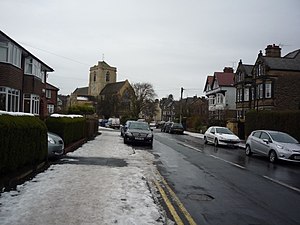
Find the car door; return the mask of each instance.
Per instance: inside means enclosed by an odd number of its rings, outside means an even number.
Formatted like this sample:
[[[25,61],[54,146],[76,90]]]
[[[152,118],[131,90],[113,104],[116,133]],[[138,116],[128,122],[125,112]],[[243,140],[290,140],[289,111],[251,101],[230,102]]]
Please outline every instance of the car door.
[[[253,133],[250,138],[251,139],[250,146],[253,152],[258,152],[258,148],[260,141],[260,139],[261,131],[257,131]]]
[[[215,129],[213,126],[213,129],[212,127],[208,133],[208,141],[209,141],[213,143],[214,142],[215,134]]]
[[[257,147],[257,151],[261,153],[261,154],[268,155],[271,140],[269,136],[266,132],[262,132],[259,139]]]

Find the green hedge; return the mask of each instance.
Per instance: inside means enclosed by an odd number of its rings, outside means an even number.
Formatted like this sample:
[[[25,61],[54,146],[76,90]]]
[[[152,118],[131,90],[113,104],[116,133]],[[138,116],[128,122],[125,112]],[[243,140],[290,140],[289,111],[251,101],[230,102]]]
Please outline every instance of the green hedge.
[[[300,141],[300,111],[298,110],[296,111],[251,111],[246,114],[245,129],[246,136],[247,136],[254,130],[260,129],[264,129],[275,130],[285,132],[291,135],[299,141]]]
[[[30,166],[34,166],[43,161],[47,160],[47,128],[45,125],[45,123],[38,118],[31,116],[22,116],[0,115],[0,174],[16,171],[18,169],[28,165]]]
[[[64,141],[65,146],[69,146],[68,145],[84,138],[85,138],[86,130],[86,119],[82,117],[77,117],[73,118],[67,117],[50,117],[46,120],[46,124],[47,126],[49,131],[58,134]]]

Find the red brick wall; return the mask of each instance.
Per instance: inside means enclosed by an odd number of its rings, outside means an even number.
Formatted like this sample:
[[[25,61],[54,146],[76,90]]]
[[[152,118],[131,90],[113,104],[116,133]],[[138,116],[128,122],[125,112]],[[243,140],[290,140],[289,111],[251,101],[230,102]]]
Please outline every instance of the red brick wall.
[[[3,86],[12,88],[20,90],[22,90],[22,85],[23,73],[22,69],[16,67],[10,64],[4,63],[0,63],[0,86]]]

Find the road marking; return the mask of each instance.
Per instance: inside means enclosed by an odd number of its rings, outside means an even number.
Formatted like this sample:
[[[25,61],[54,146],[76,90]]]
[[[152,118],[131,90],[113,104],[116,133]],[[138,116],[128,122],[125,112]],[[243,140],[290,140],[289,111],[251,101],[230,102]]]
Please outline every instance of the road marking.
[[[162,176],[160,174],[163,183],[168,190],[171,195],[173,199],[176,203],[181,211],[182,212],[189,223],[191,225],[197,225],[190,214],[188,212],[183,205],[172,189],[170,187]]]
[[[180,142],[177,143],[186,147],[190,148],[199,152],[203,152],[203,151],[199,149],[184,143]]]
[[[218,159],[225,162],[230,164],[241,169],[246,169],[246,168],[240,165],[226,160],[221,158],[214,155],[209,155],[212,157],[216,159]]]
[[[297,188],[284,183],[280,181],[274,179],[267,176],[262,176],[265,178],[273,182],[288,188],[300,193],[300,189]]]
[[[173,217],[177,225],[184,225],[184,224],[177,213],[174,207],[168,198],[164,190],[163,189],[156,180],[154,182],[160,193],[169,210]]]

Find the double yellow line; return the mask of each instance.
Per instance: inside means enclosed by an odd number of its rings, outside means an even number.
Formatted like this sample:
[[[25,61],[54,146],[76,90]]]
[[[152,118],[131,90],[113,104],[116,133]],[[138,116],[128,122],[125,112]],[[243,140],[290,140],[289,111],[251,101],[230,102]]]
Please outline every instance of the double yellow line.
[[[163,185],[171,196],[173,200],[177,205],[182,214],[184,215],[189,224],[190,225],[197,225],[191,216],[185,208],[174,192],[170,187],[162,176],[158,173],[160,177],[160,179]],[[164,201],[167,206],[177,225],[184,225],[183,221],[182,220],[178,214],[175,208],[169,199],[166,193],[163,188],[157,180],[155,180],[154,183],[159,191]]]

